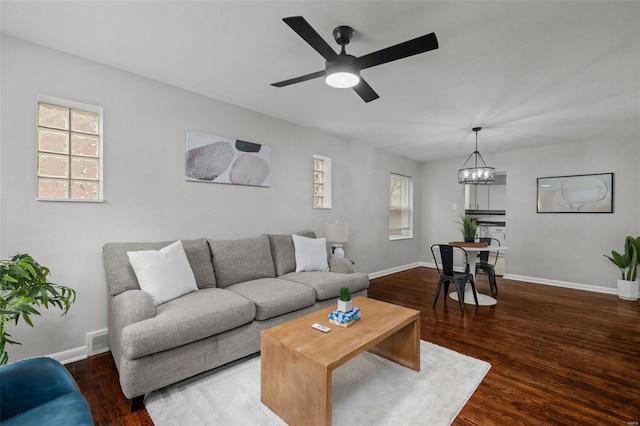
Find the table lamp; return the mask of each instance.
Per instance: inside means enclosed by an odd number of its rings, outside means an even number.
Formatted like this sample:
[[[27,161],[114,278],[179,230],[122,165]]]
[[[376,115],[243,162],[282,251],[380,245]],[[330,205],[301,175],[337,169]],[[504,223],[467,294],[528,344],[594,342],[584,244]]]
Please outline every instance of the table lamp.
[[[325,235],[327,240],[331,245],[332,249],[331,258],[344,258],[343,243],[348,242],[348,223],[338,223],[337,221],[334,223],[327,223],[325,226]]]

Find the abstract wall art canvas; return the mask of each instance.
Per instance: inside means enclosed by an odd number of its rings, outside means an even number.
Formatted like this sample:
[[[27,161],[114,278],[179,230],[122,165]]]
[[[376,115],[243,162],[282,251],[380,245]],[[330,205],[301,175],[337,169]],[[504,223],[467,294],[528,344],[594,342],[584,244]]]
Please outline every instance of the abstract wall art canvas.
[[[271,169],[270,161],[271,157],[271,150],[269,146],[209,134],[195,131],[187,131],[186,140],[186,180],[190,181],[271,187],[270,175]]]
[[[604,174],[595,174],[551,177],[537,178],[537,213],[613,213],[613,172]]]

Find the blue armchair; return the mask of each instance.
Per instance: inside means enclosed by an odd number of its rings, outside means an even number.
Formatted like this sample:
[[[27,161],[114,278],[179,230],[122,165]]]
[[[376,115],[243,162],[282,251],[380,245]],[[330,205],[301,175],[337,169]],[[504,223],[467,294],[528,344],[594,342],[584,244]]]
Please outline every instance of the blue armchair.
[[[86,400],[79,390],[73,378],[61,363],[50,358],[40,357],[20,361],[0,367],[0,425],[5,426],[30,425],[94,425],[89,406]]]

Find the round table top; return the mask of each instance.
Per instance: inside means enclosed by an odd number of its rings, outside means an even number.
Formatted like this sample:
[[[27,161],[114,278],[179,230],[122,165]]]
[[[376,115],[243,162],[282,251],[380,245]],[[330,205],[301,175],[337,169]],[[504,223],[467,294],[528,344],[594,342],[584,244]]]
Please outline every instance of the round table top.
[[[467,250],[471,249],[471,251],[497,251],[508,250],[511,248],[507,246],[503,246],[491,245],[493,246],[477,247],[473,247],[471,248],[463,247]]]
[[[491,245],[489,246],[482,246],[460,247],[469,252],[488,251],[503,251],[508,250],[511,248],[507,246],[503,246]]]

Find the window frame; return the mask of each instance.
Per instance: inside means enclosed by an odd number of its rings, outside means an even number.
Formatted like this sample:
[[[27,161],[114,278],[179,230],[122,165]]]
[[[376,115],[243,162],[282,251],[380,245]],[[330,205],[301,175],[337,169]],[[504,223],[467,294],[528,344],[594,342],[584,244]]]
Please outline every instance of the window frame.
[[[103,108],[99,106],[93,105],[47,95],[38,94],[35,109],[35,127],[36,153],[35,160],[36,164],[35,179],[36,200],[39,201],[94,203],[100,203],[104,202],[104,183],[103,126]],[[98,198],[94,199],[71,198],[71,170],[69,170],[69,177],[63,179],[69,181],[69,190],[67,198],[56,198],[40,197],[38,188],[40,176],[39,173],[39,154],[46,151],[40,151],[39,146],[39,130],[41,127],[39,121],[39,110],[42,103],[65,108],[93,113],[98,116],[98,127],[97,131],[98,145],[98,177],[97,181],[98,191]],[[69,122],[69,130],[51,129],[57,131],[68,132],[69,136],[69,154],[59,154],[69,157],[69,169],[71,167],[73,155],[71,153],[71,133],[85,134],[80,132],[73,132],[71,128],[71,122]]]
[[[413,239],[413,179],[412,177],[391,172],[389,180],[389,211],[388,209],[389,217],[388,225],[389,239],[390,241],[396,240]],[[404,184],[403,186],[402,202],[398,209],[391,203],[393,202],[391,185],[394,180],[398,181],[399,180],[406,182],[406,188]],[[400,228],[392,228],[391,225],[393,211],[399,210],[401,215],[401,222],[406,222],[409,226]],[[392,234],[392,231],[401,229],[401,234]]]

